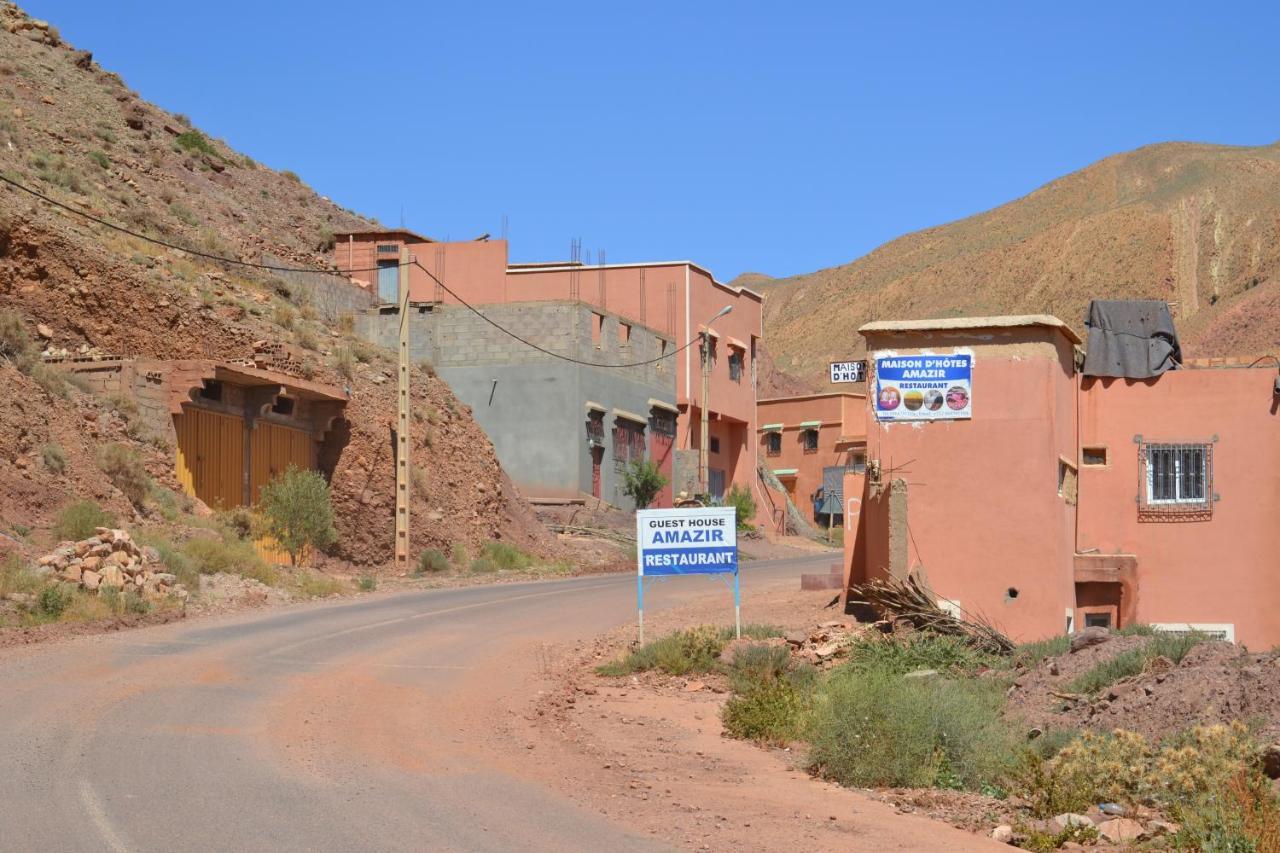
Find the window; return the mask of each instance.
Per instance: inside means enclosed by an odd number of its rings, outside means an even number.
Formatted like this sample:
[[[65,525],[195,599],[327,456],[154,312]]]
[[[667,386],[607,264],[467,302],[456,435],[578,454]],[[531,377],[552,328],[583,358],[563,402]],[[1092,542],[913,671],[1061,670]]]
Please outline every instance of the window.
[[[586,425],[587,438],[589,445],[603,447],[604,443],[604,412],[596,410],[591,410],[588,414]]]
[[[386,254],[399,254],[399,247],[396,245],[383,245],[378,245],[376,250],[377,254],[385,255]]]
[[[735,347],[731,347],[728,362],[730,379],[735,382],[741,382],[744,362],[744,351]]]
[[[709,452],[715,454],[720,454],[720,439],[717,437],[709,437]]]
[[[619,343],[623,345],[629,345],[631,340],[632,325],[624,322],[619,322],[618,327],[618,335]]]
[[[765,434],[766,452],[768,456],[778,456],[781,454],[782,442],[782,437],[780,432],[769,432]]]
[[[621,467],[633,462],[645,460],[645,428],[643,424],[616,416],[613,434],[614,445],[613,452],[614,461]]]
[[[1208,503],[1210,449],[1208,445],[1192,444],[1150,444],[1144,446],[1146,485],[1146,503],[1150,506],[1177,504],[1204,505]]]
[[[802,431],[801,435],[803,447],[805,453],[816,453],[818,449],[819,430],[810,428]]]
[[[1081,461],[1084,466],[1103,466],[1107,465],[1107,447],[1083,447],[1081,453]]]
[[[603,335],[604,316],[593,312],[592,315],[592,343],[597,348],[601,348]]]
[[[220,381],[212,380],[206,381],[199,394],[203,399],[211,401],[221,401],[223,398],[223,386]]]
[[[1086,628],[1095,627],[1106,628],[1110,628],[1112,620],[1111,613],[1107,612],[1086,612],[1084,621]]]

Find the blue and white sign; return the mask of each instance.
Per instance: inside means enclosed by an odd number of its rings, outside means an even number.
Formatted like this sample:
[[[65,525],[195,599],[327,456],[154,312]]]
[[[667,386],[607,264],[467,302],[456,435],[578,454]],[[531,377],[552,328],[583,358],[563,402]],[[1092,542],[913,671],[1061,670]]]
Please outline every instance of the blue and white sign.
[[[923,421],[953,419],[968,419],[972,417],[972,381],[973,353],[965,351],[958,351],[951,354],[902,355],[882,352],[875,354],[875,411],[879,421]]]
[[[740,592],[736,535],[736,509],[732,507],[668,508],[636,511],[637,549],[637,598],[639,641],[644,642],[643,600],[646,578],[660,578],[678,575],[732,575],[737,636],[741,636]]]
[[[731,507],[637,510],[637,548],[638,570],[641,575],[712,574],[736,572],[738,567],[736,540],[736,509]]]

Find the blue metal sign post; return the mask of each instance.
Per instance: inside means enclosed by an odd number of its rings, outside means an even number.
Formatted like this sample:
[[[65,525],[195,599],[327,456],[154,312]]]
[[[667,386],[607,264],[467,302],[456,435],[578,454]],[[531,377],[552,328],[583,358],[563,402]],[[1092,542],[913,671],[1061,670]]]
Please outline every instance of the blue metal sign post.
[[[741,637],[741,602],[736,538],[736,509],[732,507],[693,508],[637,510],[637,598],[639,643],[644,644],[644,589],[646,578],[696,574],[732,575],[733,583],[736,637]]]

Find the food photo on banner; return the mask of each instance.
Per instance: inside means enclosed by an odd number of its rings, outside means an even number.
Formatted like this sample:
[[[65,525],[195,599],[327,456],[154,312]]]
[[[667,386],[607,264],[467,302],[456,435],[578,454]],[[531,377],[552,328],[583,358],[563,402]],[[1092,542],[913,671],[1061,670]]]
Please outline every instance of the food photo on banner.
[[[878,421],[915,421],[967,419],[972,417],[972,379],[973,353],[958,350],[949,354],[923,354],[903,355],[887,352],[875,353],[875,410]]]

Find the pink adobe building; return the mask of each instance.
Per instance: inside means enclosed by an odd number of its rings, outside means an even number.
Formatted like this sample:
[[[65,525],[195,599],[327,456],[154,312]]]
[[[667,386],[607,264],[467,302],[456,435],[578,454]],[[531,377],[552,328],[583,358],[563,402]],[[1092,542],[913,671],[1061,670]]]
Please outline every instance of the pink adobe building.
[[[842,509],[827,514],[823,508],[827,496],[834,500],[833,507],[842,507],[843,476],[847,470],[862,471],[865,466],[865,394],[835,392],[758,400],[757,413],[761,464],[775,476],[790,500],[805,519],[824,529],[829,522],[837,527],[842,525]],[[785,512],[783,497],[772,490],[764,490],[770,505],[761,514],[774,531],[782,531]]]
[[[1280,524],[1280,391],[1274,359],[1260,364],[1189,361],[1154,375],[1094,375],[1077,334],[1054,316],[1020,316],[872,323],[862,327],[869,354],[866,472],[845,475],[845,586],[878,577],[914,573],[925,580],[940,600],[988,618],[1017,640],[1030,640],[1094,625],[1147,623],[1169,630],[1203,629],[1256,648],[1280,644]],[[875,395],[877,358],[965,354],[972,355],[971,411],[966,419],[886,421]]]
[[[400,251],[406,247],[419,265],[432,273],[411,265],[407,276],[411,302],[456,305],[460,298],[475,306],[540,302],[575,302],[598,308],[593,334],[626,336],[631,328],[627,320],[673,339],[672,351],[697,338],[711,318],[728,305],[733,311],[712,323],[707,408],[709,415],[708,492],[719,498],[735,484],[754,490],[758,505],[763,499],[755,471],[757,451],[756,406],[756,358],[762,334],[762,297],[753,291],[720,283],[706,270],[689,261],[598,265],[575,263],[510,264],[507,241],[438,242],[405,230],[337,234],[334,250],[335,264],[355,281],[378,294],[382,303],[395,303],[398,290]],[[657,503],[668,507],[675,492],[697,493],[702,399],[700,348],[696,342],[673,357],[675,390],[678,411],[673,452],[663,466],[671,483]]]

